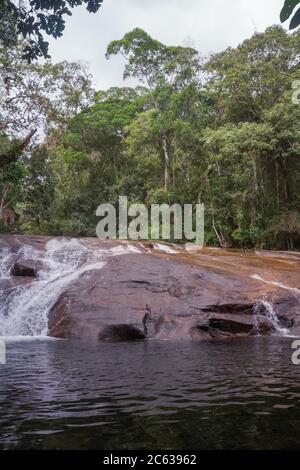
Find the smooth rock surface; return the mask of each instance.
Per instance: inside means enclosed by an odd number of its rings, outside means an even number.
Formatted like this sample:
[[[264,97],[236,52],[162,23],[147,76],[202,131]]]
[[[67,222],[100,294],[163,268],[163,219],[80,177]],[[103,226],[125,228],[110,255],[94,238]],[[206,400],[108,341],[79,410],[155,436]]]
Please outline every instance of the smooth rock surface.
[[[300,257],[297,253],[247,252],[207,248],[199,251],[186,252],[183,247],[173,246],[170,254],[148,243],[112,241],[86,238],[79,241],[92,252],[100,249],[106,253],[102,267],[85,271],[72,281],[56,299],[49,313],[48,335],[59,338],[76,338],[88,340],[115,341],[150,339],[170,340],[177,339],[209,340],[263,334],[282,334],[283,329],[288,329],[288,334],[300,335],[300,293],[298,289],[300,276]],[[50,237],[0,236],[0,249],[9,249],[18,257],[20,246],[28,245],[43,252]],[[118,250],[129,246],[134,247],[136,251],[131,253],[124,250],[124,254],[114,255]],[[266,306],[271,305],[274,310],[271,316]],[[257,316],[257,304],[261,307]],[[86,261],[83,253],[83,266]],[[277,317],[274,323],[273,313]],[[10,287],[14,280],[9,280]]]

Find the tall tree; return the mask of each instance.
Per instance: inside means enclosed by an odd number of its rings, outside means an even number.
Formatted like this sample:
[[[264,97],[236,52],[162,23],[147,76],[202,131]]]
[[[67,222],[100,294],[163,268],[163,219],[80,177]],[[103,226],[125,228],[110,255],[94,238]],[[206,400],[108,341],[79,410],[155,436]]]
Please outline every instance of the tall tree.
[[[248,39],[237,47],[211,56],[205,64],[201,64],[197,52],[188,48],[165,46],[141,30],[135,30],[109,46],[109,53],[121,53],[127,57],[125,74],[139,79],[144,86],[134,88],[113,88],[95,93],[93,100],[82,92],[82,85],[72,66],[62,64],[57,78],[50,63],[44,72],[56,91],[46,94],[35,83],[30,102],[45,110],[44,143],[16,158],[26,141],[6,126],[6,135],[2,129],[0,147],[2,171],[0,181],[0,202],[12,227],[14,221],[10,209],[17,213],[17,228],[27,232],[75,235],[94,235],[97,222],[95,212],[98,205],[104,201],[116,204],[119,194],[126,194],[133,203],[204,203],[206,207],[206,243],[224,246],[300,249],[300,110],[292,84],[299,76],[299,32],[288,34],[276,25]],[[24,105],[21,100],[16,113],[10,113],[13,119],[20,119]],[[31,77],[33,82],[47,79],[35,72]],[[68,77],[66,87],[60,76]],[[25,78],[29,72],[22,68]],[[21,75],[17,66],[14,70]]]
[[[300,35],[297,31],[291,35],[287,34],[281,26],[272,26],[263,33],[257,33],[251,38],[246,40],[235,49],[229,48],[223,52],[213,55],[205,66],[209,75],[208,90],[213,101],[217,120],[221,123],[226,121],[237,122],[259,122],[264,109],[272,107],[275,101],[279,99],[287,89],[291,88],[292,81],[297,80],[300,70],[299,58],[300,48]]]
[[[2,84],[0,104],[0,136],[1,140],[0,149],[0,213],[11,213],[10,219],[15,218],[15,212],[18,198],[15,191],[19,186],[18,179],[26,174],[18,170],[25,167],[26,154],[30,153],[29,145],[47,138],[53,144],[55,135],[57,136],[66,129],[67,124],[71,118],[92,102],[94,91],[91,85],[91,78],[86,69],[81,64],[65,62],[54,64],[48,61],[42,64],[38,62],[28,64],[22,57],[22,45],[7,48],[0,48],[0,80]]]
[[[4,85],[4,95],[0,102],[0,126],[3,131],[15,136],[20,136],[32,129],[38,129],[39,133],[43,133],[50,127],[64,127],[67,120],[92,102],[94,92],[91,83],[91,77],[85,67],[77,63],[64,62],[53,64],[49,61],[42,64],[38,62],[29,64],[22,57],[22,44],[9,49],[0,47],[0,80]]]
[[[155,139],[159,142],[160,150],[164,163],[164,189],[168,192],[174,179],[172,175],[172,168],[174,164],[173,140],[174,114],[168,108],[174,93],[178,93],[193,84],[198,85],[200,80],[200,64],[198,51],[190,48],[166,46],[154,39],[141,29],[136,28],[119,40],[113,41],[107,47],[107,58],[115,54],[122,54],[127,60],[123,77],[133,77],[138,79],[150,89],[149,100],[150,106],[157,111],[148,115],[155,117],[156,123],[151,130],[156,132]]]
[[[29,161],[29,172],[30,178],[25,181],[25,197],[26,209],[23,213],[23,226],[38,226],[42,230],[52,234],[83,235],[95,235],[95,228],[97,221],[95,215],[96,209],[102,201],[117,202],[119,194],[130,194],[130,185],[126,176],[132,172],[132,167],[127,169],[127,161],[124,151],[125,128],[131,123],[137,113],[142,110],[142,104],[141,97],[144,91],[141,87],[136,90],[128,88],[113,88],[106,91],[100,91],[95,95],[94,104],[84,110],[69,121],[65,131],[59,135],[53,134],[48,139],[47,144],[34,152],[33,156]],[[43,213],[36,196],[32,199],[33,188],[41,190],[40,200],[50,199],[47,211]],[[37,176],[38,168],[46,172],[35,186],[34,181]]]

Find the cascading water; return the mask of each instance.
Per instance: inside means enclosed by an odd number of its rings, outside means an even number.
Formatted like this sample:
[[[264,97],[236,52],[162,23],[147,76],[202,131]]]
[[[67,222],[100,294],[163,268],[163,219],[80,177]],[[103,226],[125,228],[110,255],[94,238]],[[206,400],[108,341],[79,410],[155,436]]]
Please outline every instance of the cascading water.
[[[260,323],[262,318],[266,318],[269,320],[277,334],[282,335],[286,335],[289,333],[288,329],[281,327],[276,313],[272,304],[265,299],[259,301],[255,304],[253,314],[254,314],[256,330],[258,336],[260,333]]]
[[[10,277],[11,256],[11,253],[9,249],[4,249],[1,254],[0,257],[0,279],[9,279]]]
[[[39,271],[38,279],[33,280],[30,284],[20,285],[7,288],[5,281],[10,280],[10,271],[12,264],[12,254],[7,250],[3,250],[1,254],[0,273],[0,336],[25,336],[38,337],[47,335],[48,321],[48,314],[60,295],[70,283],[88,271],[102,269],[108,256],[115,256],[131,252],[140,252],[136,247],[128,245],[117,246],[107,250],[84,243],[76,239],[52,239],[47,243],[45,251],[40,251],[28,246],[23,247],[18,254],[19,258],[32,260],[40,263],[42,267]]]

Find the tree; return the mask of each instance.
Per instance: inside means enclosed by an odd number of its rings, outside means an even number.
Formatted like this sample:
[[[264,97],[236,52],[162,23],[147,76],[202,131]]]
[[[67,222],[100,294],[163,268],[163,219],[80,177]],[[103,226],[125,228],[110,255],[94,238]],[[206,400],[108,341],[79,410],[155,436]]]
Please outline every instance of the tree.
[[[84,107],[91,103],[94,92],[91,85],[91,78],[85,67],[77,63],[64,62],[53,64],[49,61],[42,64],[38,62],[29,64],[22,57],[23,44],[8,49],[0,47],[0,79],[5,85],[5,95],[0,104],[0,128],[11,136],[19,137],[33,129],[37,129],[39,135],[44,134],[47,129],[55,127],[63,128],[69,118],[81,111]]]
[[[22,183],[26,170],[25,165],[21,162],[17,160],[21,152],[20,148],[22,143],[15,141],[11,141],[4,133],[0,131],[0,231],[14,230],[16,227],[15,212],[11,209],[22,196]]]
[[[14,207],[15,212],[18,216],[18,226],[21,231],[37,234],[42,233],[50,233],[51,225],[51,205],[54,199],[54,192],[53,177],[51,165],[50,150],[49,146],[45,144],[40,144],[32,149],[29,155],[24,158],[22,162],[26,171],[23,176],[22,181],[22,197],[20,197]]]
[[[168,85],[172,88],[178,90],[183,88],[192,81],[197,80],[200,69],[199,56],[198,52],[192,48],[176,46],[166,46],[151,37],[143,29],[137,28],[124,35],[122,39],[113,41],[108,45],[106,54],[107,60],[112,55],[121,54],[127,61],[124,71],[123,78],[133,77],[139,80],[152,90],[159,86],[161,87]]]
[[[293,104],[291,96],[291,84],[299,74],[300,41],[298,31],[289,36],[283,29],[276,26],[267,29],[264,33],[256,34],[235,49],[229,49],[212,57],[206,66],[210,76],[207,85],[208,94],[212,101],[213,127],[204,131],[205,156],[200,176],[202,183],[203,199],[210,210],[211,226],[218,239],[228,244],[240,243],[246,245],[275,247],[282,246],[286,248],[297,245],[300,239],[300,234],[295,231],[296,224],[288,224],[293,232],[274,237],[274,228],[279,219],[293,213],[289,220],[297,220],[296,213],[300,213],[300,207],[298,194],[300,169],[299,164],[299,106]]]
[[[101,202],[106,200],[115,203],[118,199],[119,194],[129,194],[129,190],[127,177],[132,171],[132,167],[127,170],[127,159],[123,152],[125,133],[125,129],[135,117],[136,113],[142,109],[141,98],[144,89],[112,88],[106,91],[97,91],[94,104],[79,113],[69,121],[65,131],[58,136],[54,135],[50,136],[48,142],[35,150],[32,157],[28,160],[29,176],[25,182],[25,208],[22,219],[22,227],[27,230],[34,227],[43,232],[58,235],[95,235],[95,229],[97,222],[96,209]],[[40,201],[48,202],[47,210],[43,209],[46,205]],[[37,178],[40,170],[42,178]]]
[[[80,67],[75,64],[32,64],[11,60],[4,76],[13,77],[17,86],[14,92],[10,80],[5,82],[10,88],[8,97],[16,97],[16,111],[5,114],[9,102],[2,104],[4,126],[0,138],[0,201],[10,221],[11,209],[17,216],[17,228],[25,232],[75,236],[95,235],[97,206],[102,202],[109,202],[116,205],[119,195],[127,195],[130,202],[149,204],[154,203],[204,203],[206,207],[206,244],[247,248],[300,249],[300,108],[292,97],[296,96],[292,84],[299,76],[300,36],[299,31],[289,34],[280,27],[274,26],[261,33],[256,33],[237,47],[211,56],[205,64],[200,63],[198,52],[188,48],[163,45],[138,28],[109,45],[108,54],[120,53],[126,56],[125,76],[135,76],[144,86],[115,88],[93,93]],[[23,152],[30,120],[37,121],[43,130],[44,143],[34,142]],[[9,115],[16,124],[24,117],[27,95],[31,96],[27,123],[18,134],[4,118]],[[34,114],[37,108],[43,119]]]
[[[286,21],[290,18],[294,11],[296,7],[300,4],[300,0],[285,0],[285,2],[280,15],[281,22],[285,22]],[[292,18],[289,27],[289,29],[294,29],[300,25],[300,8],[295,11],[295,13]]]
[[[127,61],[123,75],[124,79],[131,76],[137,78],[149,88],[150,92],[148,96],[149,105],[156,111],[148,116],[153,116],[156,122],[152,129],[155,134],[155,138],[160,146],[160,150],[164,163],[164,190],[169,191],[173,179],[173,185],[175,181],[171,171],[174,166],[174,153],[172,153],[173,140],[174,114],[169,108],[173,94],[179,93],[194,83],[197,88],[200,81],[200,64],[198,51],[190,48],[166,46],[154,39],[141,29],[136,28],[119,40],[113,41],[108,45],[106,57],[116,54],[122,54]]]
[[[238,125],[228,124],[215,130],[207,129],[204,133],[203,137],[205,148],[207,152],[206,165],[209,170],[207,174],[208,186],[203,196],[210,214],[213,229],[219,241],[224,245],[232,244],[232,240],[250,245],[259,242],[260,228],[260,221],[269,198],[266,198],[266,190],[264,180],[265,176],[264,169],[266,161],[274,151],[274,144],[272,138],[272,128],[264,123],[239,123]]]
[[[291,87],[291,82],[299,76],[300,35],[297,31],[291,35],[287,34],[281,26],[272,26],[263,33],[257,33],[251,38],[246,40],[235,49],[229,48],[222,52],[212,56],[205,67],[209,75],[209,80],[207,84],[207,88],[214,105],[215,118],[221,123],[225,121],[238,122],[259,122],[264,109],[271,108],[276,100],[280,99],[284,92]]]
[[[148,96],[148,109],[139,114],[127,129],[126,146],[126,152],[138,164],[139,174],[143,175],[146,182],[145,186],[147,189],[146,196],[154,201],[157,187],[164,189],[165,199],[169,202],[177,197],[183,199],[190,185],[190,174],[191,164],[195,159],[200,146],[200,133],[207,122],[207,106],[201,92],[196,84],[191,84],[176,94],[170,87],[159,88]],[[160,196],[164,193],[159,188]],[[182,193],[182,185],[186,191]]]
[[[33,166],[32,159],[38,158],[38,152],[32,151],[32,145],[46,137],[53,146],[55,139],[59,142],[59,135],[65,130],[70,119],[88,105],[92,103],[94,92],[91,86],[91,78],[85,68],[79,64],[66,62],[54,64],[48,61],[42,64],[38,62],[28,64],[22,57],[22,44],[8,49],[0,47],[0,78],[4,85],[4,94],[0,102],[0,216],[9,213],[11,221],[16,218],[16,214],[24,200],[18,188],[22,184],[28,188],[25,169]],[[32,177],[30,186],[32,194],[38,192],[33,188]],[[35,186],[41,188],[41,180],[37,178]],[[28,198],[29,207],[33,207],[32,200]],[[40,200],[46,200],[41,191]],[[46,211],[40,211],[44,216]],[[23,174],[19,169],[24,169]],[[41,179],[45,178],[40,174]],[[39,213],[32,210],[32,213]]]
[[[40,57],[49,58],[48,51],[49,44],[45,40],[45,35],[51,36],[56,39],[62,36],[65,26],[65,16],[72,16],[71,10],[75,7],[85,5],[88,12],[94,13],[98,11],[103,1],[104,0],[34,0],[15,2],[12,0],[1,0],[0,33],[0,43],[5,47],[10,47],[12,43],[16,43],[19,34],[27,41],[23,51],[23,55],[29,62]]]

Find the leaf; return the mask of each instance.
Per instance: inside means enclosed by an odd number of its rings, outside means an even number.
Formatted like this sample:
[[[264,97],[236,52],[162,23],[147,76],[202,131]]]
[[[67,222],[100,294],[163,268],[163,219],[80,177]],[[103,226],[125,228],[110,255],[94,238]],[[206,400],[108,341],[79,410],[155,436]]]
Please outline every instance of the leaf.
[[[290,25],[289,29],[291,30],[294,29],[300,25],[300,8],[299,8],[292,19]]]
[[[300,3],[300,0],[285,0],[285,3],[281,11],[280,18],[281,22],[285,22],[291,15],[296,6]]]

